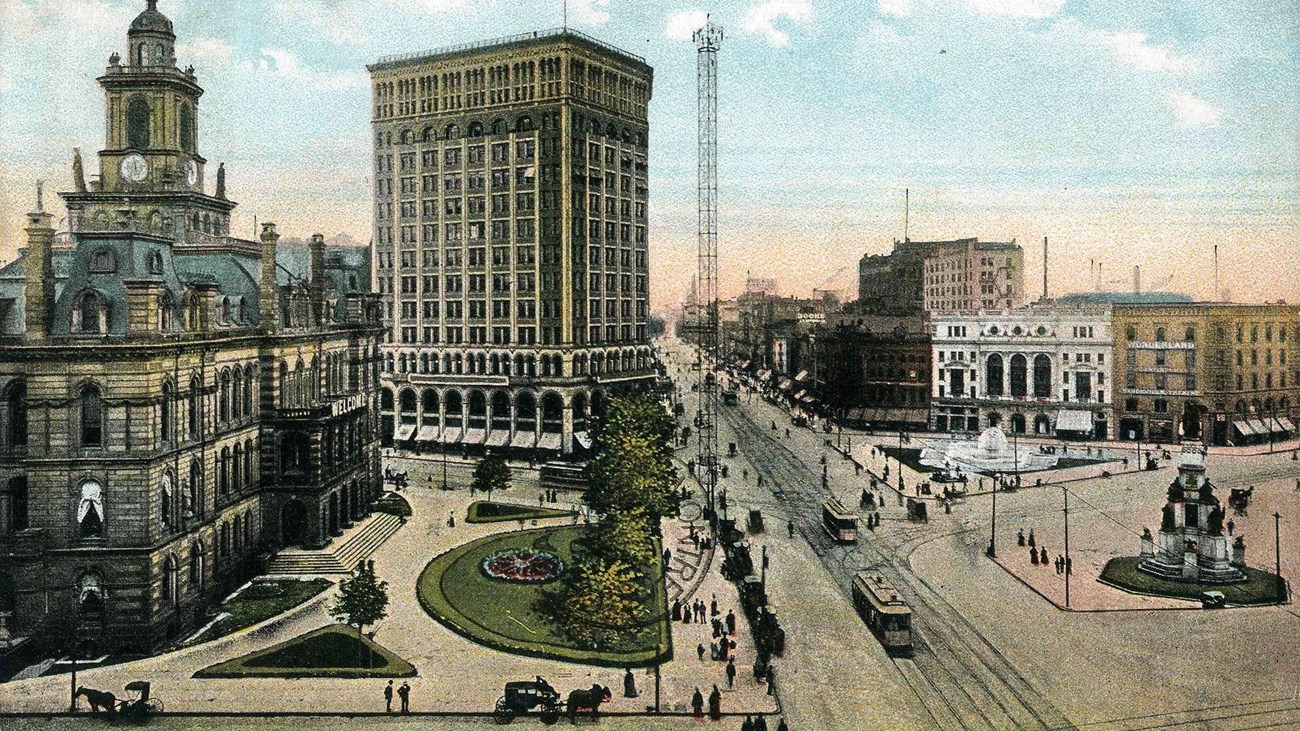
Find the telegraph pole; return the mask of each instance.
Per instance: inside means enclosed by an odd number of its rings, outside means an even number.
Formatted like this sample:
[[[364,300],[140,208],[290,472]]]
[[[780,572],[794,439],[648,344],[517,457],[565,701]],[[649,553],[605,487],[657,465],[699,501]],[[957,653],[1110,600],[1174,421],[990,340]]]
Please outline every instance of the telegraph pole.
[[[990,558],[996,559],[996,498],[998,486],[998,480],[996,475],[992,481],[992,509],[990,542],[985,554]]]
[[[1275,572],[1281,581],[1280,562],[1280,512],[1275,512],[1273,517],[1275,518]]]

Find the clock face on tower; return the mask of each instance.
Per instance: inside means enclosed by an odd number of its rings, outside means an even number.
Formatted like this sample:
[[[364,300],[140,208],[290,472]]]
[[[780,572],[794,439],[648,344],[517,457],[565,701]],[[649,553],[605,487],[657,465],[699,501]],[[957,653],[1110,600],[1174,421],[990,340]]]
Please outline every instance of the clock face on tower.
[[[193,187],[197,184],[198,178],[198,168],[194,161],[190,160],[186,160],[183,165],[183,171],[186,182],[188,186]]]
[[[121,160],[120,171],[122,177],[127,180],[138,183],[144,180],[148,174],[148,164],[144,157],[138,154],[132,153]]]

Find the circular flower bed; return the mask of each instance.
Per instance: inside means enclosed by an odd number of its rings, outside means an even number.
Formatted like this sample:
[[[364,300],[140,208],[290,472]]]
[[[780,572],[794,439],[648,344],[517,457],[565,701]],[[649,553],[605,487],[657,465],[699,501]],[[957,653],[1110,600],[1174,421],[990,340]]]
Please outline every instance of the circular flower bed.
[[[481,563],[482,572],[489,578],[512,582],[539,583],[550,581],[559,577],[563,570],[563,563],[556,555],[547,552],[532,550],[510,550],[494,553],[484,558]]]

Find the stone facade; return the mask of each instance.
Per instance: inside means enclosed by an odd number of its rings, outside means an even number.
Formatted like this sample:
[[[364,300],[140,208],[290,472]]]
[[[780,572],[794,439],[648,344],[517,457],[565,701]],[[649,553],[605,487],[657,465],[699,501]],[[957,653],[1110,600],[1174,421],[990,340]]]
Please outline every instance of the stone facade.
[[[70,231],[56,234],[40,193],[27,230],[27,248],[0,272],[0,354],[0,556],[0,611],[13,612],[8,628],[52,653],[78,643],[83,653],[151,652],[204,623],[208,608],[257,571],[267,554],[289,543],[322,546],[352,520],[365,514],[380,487],[377,428],[381,329],[379,302],[369,295],[366,251],[324,251],[324,240],[314,236],[308,256],[285,256],[273,224],[265,224],[258,243],[229,237],[224,170],[208,195],[198,148],[197,101],[202,92],[193,71],[176,69],[171,22],[150,4],[130,28],[126,63],[115,53],[103,78],[109,122],[97,180],[87,186],[79,153],[73,164],[73,190],[64,194]]]
[[[1113,417],[1113,348],[1110,306],[1072,306],[1042,303],[1015,309],[933,317],[932,427],[934,431],[978,432],[997,425],[1013,433],[1078,438],[1109,439]]]
[[[648,338],[648,112],[654,73],[643,59],[571,30],[529,34],[423,54],[385,58],[371,66],[375,168],[375,242],[377,282],[388,308],[389,342],[385,347],[385,438],[403,447],[451,445],[466,451],[508,447],[551,455],[574,452],[574,441],[611,391],[648,387],[655,373]]]
[[[1200,441],[1213,445],[1268,443],[1295,434],[1300,405],[1300,306],[1281,304],[1186,303],[1182,304],[1121,304],[1114,307],[1115,380],[1119,438],[1161,442]]]

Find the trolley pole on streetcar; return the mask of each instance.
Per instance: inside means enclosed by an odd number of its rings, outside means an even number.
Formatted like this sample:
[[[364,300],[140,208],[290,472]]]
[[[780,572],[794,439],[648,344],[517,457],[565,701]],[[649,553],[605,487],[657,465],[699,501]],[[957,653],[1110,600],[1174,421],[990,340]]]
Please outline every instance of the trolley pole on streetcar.
[[[1273,517],[1275,518],[1275,571],[1281,582],[1280,563],[1280,512],[1275,512]]]
[[[1069,492],[1067,487],[1062,486],[1064,497],[1064,523],[1065,531],[1064,535],[1065,561],[1064,567],[1065,579],[1065,605],[1067,609],[1070,608],[1070,577],[1071,571],[1070,556],[1069,533],[1069,515],[1068,498]]]

